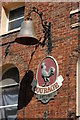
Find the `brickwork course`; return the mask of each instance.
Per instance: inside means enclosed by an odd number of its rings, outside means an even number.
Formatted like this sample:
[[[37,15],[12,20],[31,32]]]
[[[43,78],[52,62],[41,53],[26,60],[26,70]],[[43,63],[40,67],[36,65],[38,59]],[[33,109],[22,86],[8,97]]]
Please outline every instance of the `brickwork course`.
[[[47,22],[51,22],[52,26],[51,25],[51,29],[52,47],[53,45],[52,51],[50,55],[54,57],[58,63],[59,67],[59,75],[62,75],[64,80],[63,83],[62,87],[58,90],[57,96],[55,96],[53,100],[51,100],[46,104],[44,104],[36,99],[36,95],[32,92],[31,87],[31,81],[34,75],[34,79],[36,79],[36,74],[38,66],[42,59],[46,57],[47,53],[46,52],[46,46],[43,47],[43,49],[40,45],[35,52],[31,60],[31,56],[32,52],[35,50],[35,46],[27,46],[16,43],[11,44],[11,46],[9,50],[9,54],[5,58],[5,51],[6,45],[2,46],[2,56],[0,53],[0,57],[2,60],[2,66],[9,63],[9,64],[13,64],[18,68],[20,77],[20,87],[18,103],[18,110],[17,115],[18,119],[37,118],[44,118],[44,114],[46,110],[47,112],[47,118],[76,118],[76,67],[78,56],[79,50],[78,52],[79,42],[79,27],[71,28],[71,24],[76,22],[75,21],[71,15],[70,17],[70,11],[77,9],[79,6],[77,2],[35,2],[29,3],[31,2],[25,2],[25,13],[24,18],[26,21],[28,13],[30,10],[31,5],[34,6],[39,9],[39,11],[43,12],[43,16],[46,21],[47,19]],[[43,30],[39,16],[33,12],[32,17],[33,21],[36,35],[39,38],[43,36]],[[14,41],[19,31],[14,32],[10,33],[0,36],[0,39],[2,43],[3,44],[5,44],[9,42]],[[29,66],[30,74],[30,75],[26,77],[26,70]],[[75,15],[78,16],[78,13]]]

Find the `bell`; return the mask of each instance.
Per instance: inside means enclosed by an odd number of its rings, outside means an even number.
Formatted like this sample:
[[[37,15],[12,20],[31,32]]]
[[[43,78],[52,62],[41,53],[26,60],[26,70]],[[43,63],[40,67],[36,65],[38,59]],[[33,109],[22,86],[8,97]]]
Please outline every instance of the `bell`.
[[[33,27],[32,20],[26,20],[28,21],[23,21],[21,25],[21,29],[16,39],[15,40],[17,43],[25,45],[34,45],[40,42],[38,40],[35,36],[35,35]]]

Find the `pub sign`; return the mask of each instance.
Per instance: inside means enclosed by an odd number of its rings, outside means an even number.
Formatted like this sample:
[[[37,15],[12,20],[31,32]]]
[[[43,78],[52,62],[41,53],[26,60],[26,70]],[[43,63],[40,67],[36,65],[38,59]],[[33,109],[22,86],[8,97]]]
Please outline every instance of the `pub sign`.
[[[36,76],[36,80],[33,80],[32,85],[32,89],[35,93],[38,100],[40,100],[44,103],[47,103],[50,99],[55,98],[53,97],[57,95],[57,90],[62,86],[63,78],[61,75],[59,76],[58,77],[59,73],[59,69],[57,61],[52,56],[48,56],[44,58],[41,62],[38,67]]]

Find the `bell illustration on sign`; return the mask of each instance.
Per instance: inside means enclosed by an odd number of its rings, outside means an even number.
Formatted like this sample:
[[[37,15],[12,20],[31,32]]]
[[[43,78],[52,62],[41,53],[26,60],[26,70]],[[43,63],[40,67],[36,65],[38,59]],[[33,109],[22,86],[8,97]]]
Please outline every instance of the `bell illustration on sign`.
[[[63,78],[60,74],[60,76],[58,76],[59,72],[58,64],[56,60],[52,56],[48,56],[42,60],[38,67],[36,76],[36,80],[33,80],[32,85],[32,90],[36,93],[36,97],[44,103],[47,103],[50,99],[54,98],[55,95],[57,95],[57,91],[62,85]]]

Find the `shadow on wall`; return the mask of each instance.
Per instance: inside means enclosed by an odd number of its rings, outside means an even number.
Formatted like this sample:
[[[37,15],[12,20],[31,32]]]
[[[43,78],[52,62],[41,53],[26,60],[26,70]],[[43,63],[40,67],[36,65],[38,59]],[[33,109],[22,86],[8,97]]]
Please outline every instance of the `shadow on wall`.
[[[34,95],[34,91],[33,93],[31,84],[34,77],[33,72],[30,70],[27,72],[26,73],[21,81],[19,93],[18,104],[18,110],[19,110],[26,106],[27,104],[28,106],[28,104],[31,100]]]

